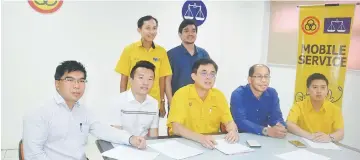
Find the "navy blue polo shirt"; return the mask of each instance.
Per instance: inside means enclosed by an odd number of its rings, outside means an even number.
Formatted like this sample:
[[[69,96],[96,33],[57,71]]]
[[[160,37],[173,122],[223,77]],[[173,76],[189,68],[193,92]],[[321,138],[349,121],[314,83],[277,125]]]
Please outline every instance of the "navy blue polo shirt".
[[[206,58],[210,58],[206,50],[203,49],[199,47],[195,46],[195,52],[193,56],[190,55],[190,54],[182,44],[168,51],[168,56],[171,67],[173,73],[172,78],[172,94],[174,95],[175,92],[182,87],[187,85],[190,84],[194,83],[194,82],[191,77],[192,70],[191,72],[191,70],[194,63],[199,59]]]

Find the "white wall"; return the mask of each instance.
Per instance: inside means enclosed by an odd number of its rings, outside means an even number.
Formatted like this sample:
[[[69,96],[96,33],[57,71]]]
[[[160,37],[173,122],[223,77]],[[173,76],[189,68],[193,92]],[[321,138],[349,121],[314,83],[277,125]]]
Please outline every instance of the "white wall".
[[[57,64],[64,60],[74,59],[82,62],[87,68],[89,81],[83,101],[98,113],[103,113],[105,97],[119,93],[119,76],[113,70],[124,46],[140,38],[136,30],[136,23],[139,17],[150,14],[156,17],[159,21],[159,31],[156,42],[168,50],[180,43],[177,33],[178,26],[182,19],[181,12],[183,1],[171,2],[131,2],[127,1],[97,2],[81,2],[65,1],[59,11],[50,15],[42,15],[32,10],[27,2],[3,2],[2,71],[1,138],[1,149],[16,148],[22,132],[22,117],[25,112],[35,108],[54,93],[54,82],[53,77]],[[265,62],[267,50],[269,16],[269,4],[262,2],[214,2],[205,1],[208,11],[208,17],[206,21],[199,29],[197,45],[207,49],[211,56],[219,65],[219,70],[216,87],[222,90],[229,99],[233,90],[241,84],[245,84],[249,66],[255,63]],[[345,86],[344,110],[346,133],[345,142],[360,148],[359,143],[355,144],[355,135],[360,134],[359,129],[353,122],[360,120],[356,115],[359,110],[355,101],[355,96],[359,91],[359,87],[355,83],[360,81],[360,77],[357,72],[347,73],[347,79]],[[292,102],[295,79],[295,68],[272,67],[272,80],[271,85],[278,90],[281,101],[281,107],[286,117]]]
[[[22,117],[25,112],[35,108],[54,93],[54,84],[53,75],[59,62],[70,59],[79,60],[87,66],[89,82],[87,86],[86,94],[82,100],[100,114],[107,96],[118,93],[119,87],[119,76],[113,70],[124,46],[139,39],[139,35],[136,31],[136,21],[143,15],[151,14],[159,20],[159,33],[155,41],[168,49],[180,44],[177,32],[178,26],[182,20],[181,14],[182,2],[127,2],[123,1],[115,2],[81,2],[65,1],[59,11],[50,15],[43,15],[33,11],[26,2],[11,2],[5,1],[3,5],[3,43],[2,72],[2,148],[17,148],[16,142],[21,138],[22,128]],[[208,19],[199,29],[197,45],[206,48],[210,54],[220,66],[220,70],[217,84],[228,96],[239,83],[243,82],[248,66],[259,61],[263,51],[261,46],[263,26],[264,2],[206,2],[208,13]],[[249,52],[253,57],[249,59]]]

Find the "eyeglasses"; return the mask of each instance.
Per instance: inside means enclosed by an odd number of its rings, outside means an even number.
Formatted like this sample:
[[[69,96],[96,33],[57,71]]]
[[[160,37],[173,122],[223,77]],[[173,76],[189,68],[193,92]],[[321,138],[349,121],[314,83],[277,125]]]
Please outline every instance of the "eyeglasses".
[[[209,73],[209,74],[206,72],[201,72],[199,73],[202,77],[207,78],[207,77],[211,79],[216,77],[216,73]]]
[[[262,79],[269,80],[271,77],[269,75],[261,76],[263,75],[257,75],[253,76],[250,76],[256,79],[257,80],[264,80]]]
[[[71,77],[67,77],[63,79],[59,79],[62,80],[68,83],[76,84],[76,82],[80,84],[84,84],[88,82],[87,81],[86,79],[76,79]]]

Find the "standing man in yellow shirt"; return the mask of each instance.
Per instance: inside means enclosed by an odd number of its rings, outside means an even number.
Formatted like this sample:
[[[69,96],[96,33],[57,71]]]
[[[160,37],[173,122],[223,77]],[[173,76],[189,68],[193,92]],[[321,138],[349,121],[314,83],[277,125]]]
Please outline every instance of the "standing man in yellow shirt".
[[[309,97],[302,101],[295,104],[290,111],[287,120],[288,130],[292,133],[316,142],[334,142],[342,140],[344,136],[344,125],[342,113],[340,108],[331,102],[325,99],[328,93],[328,81],[326,77],[322,74],[318,73],[314,73],[308,77],[307,82],[307,90]]]
[[[115,71],[121,74],[120,87],[120,92],[123,92],[130,88],[131,83],[128,83],[129,75],[131,70],[135,64],[139,61],[143,60],[151,62],[155,65],[155,75],[154,84],[149,94],[153,97],[158,100],[160,112],[159,113],[160,117],[164,117],[166,113],[165,107],[164,103],[165,103],[164,95],[165,91],[165,77],[173,74],[172,73],[166,50],[162,47],[158,45],[153,42],[157,34],[158,23],[157,19],[149,15],[140,18],[137,23],[138,27],[138,31],[141,35],[141,40],[137,42],[131,44],[125,47],[118,62],[116,66]]]
[[[216,144],[214,138],[210,135],[204,135],[202,134],[218,133],[222,122],[226,127],[227,134],[224,139],[231,143],[237,142],[239,139],[238,129],[232,117],[228,103],[223,93],[217,89],[213,88],[218,68],[215,62],[210,59],[200,59],[195,62],[192,68],[192,72],[191,76],[194,81],[194,84],[190,84],[179,89],[175,94],[172,100],[172,104],[167,123],[170,134],[174,134],[201,143],[205,148],[213,149]]]

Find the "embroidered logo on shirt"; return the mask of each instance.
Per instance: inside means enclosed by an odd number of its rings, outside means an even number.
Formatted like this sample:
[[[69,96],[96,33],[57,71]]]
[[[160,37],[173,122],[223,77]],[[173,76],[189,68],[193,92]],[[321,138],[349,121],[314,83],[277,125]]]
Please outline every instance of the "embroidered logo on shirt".
[[[156,62],[160,60],[160,58],[155,57],[152,59]]]

